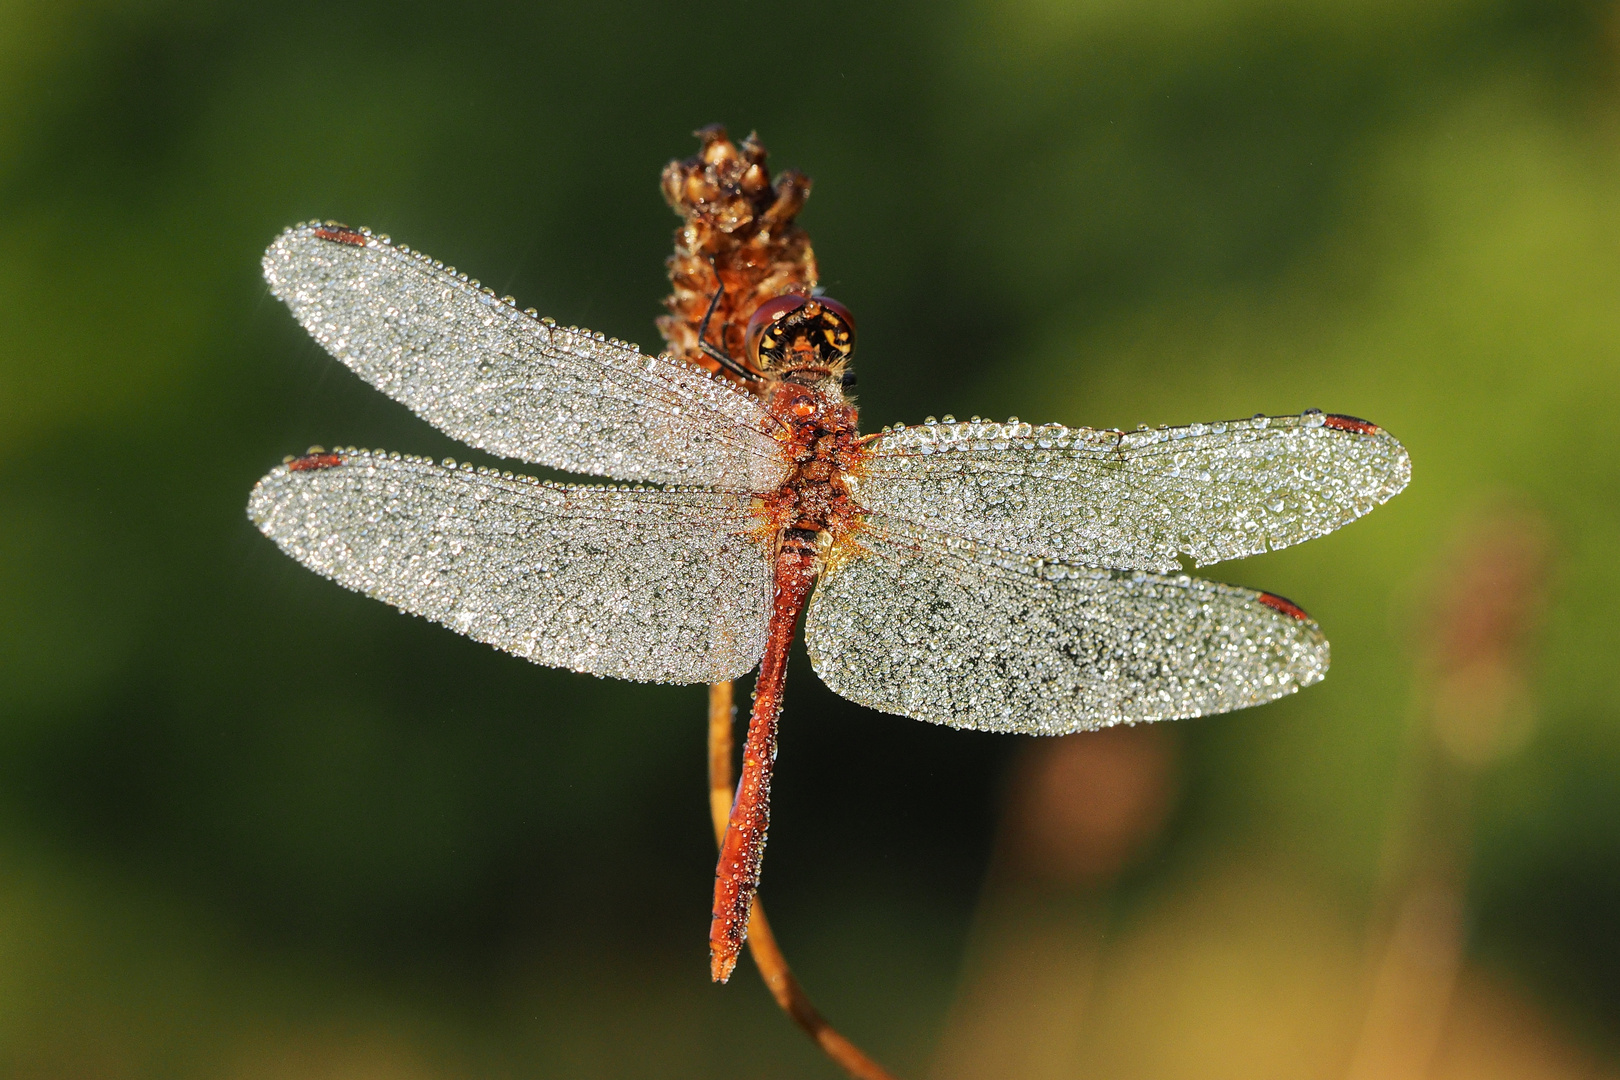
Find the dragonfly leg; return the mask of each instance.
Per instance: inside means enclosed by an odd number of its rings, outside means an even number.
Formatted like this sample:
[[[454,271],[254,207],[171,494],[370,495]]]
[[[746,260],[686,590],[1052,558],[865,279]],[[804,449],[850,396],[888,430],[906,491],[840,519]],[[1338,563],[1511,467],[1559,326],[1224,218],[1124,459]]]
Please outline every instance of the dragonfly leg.
[[[710,935],[711,975],[715,982],[727,982],[746,941],[748,920],[759,881],[769,822],[769,795],[777,747],[777,733],[789,650],[797,621],[814,580],[816,555],[814,535],[789,529],[774,567],[775,594],[766,647],[757,677],[740,778],[718,860]]]
[[[725,292],[724,284],[720,280],[717,266],[715,268],[717,287],[697,331],[698,345],[701,351],[715,361],[723,368],[743,379],[751,381],[757,378],[756,374],[748,370],[722,350],[710,344],[706,338],[707,328]]]

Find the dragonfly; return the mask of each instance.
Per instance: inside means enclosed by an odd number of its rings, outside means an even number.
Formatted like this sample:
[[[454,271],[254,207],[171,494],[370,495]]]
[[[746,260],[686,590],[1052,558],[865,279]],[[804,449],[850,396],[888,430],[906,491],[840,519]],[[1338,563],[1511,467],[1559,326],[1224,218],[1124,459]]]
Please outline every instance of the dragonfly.
[[[320,344],[363,379],[460,442],[493,456],[616,482],[560,484],[490,465],[347,447],[290,457],[256,484],[247,515],[286,554],[340,584],[535,663],[611,678],[664,683],[722,683],[757,669],[741,772],[717,868],[710,936],[711,978],[726,982],[739,958],[761,873],[788,656],[800,619],[812,669],[834,692],[865,707],[961,729],[1046,735],[1219,713],[1268,702],[1323,679],[1330,649],[1317,623],[1297,604],[1272,593],[1202,580],[1182,570],[1286,547],[1334,531],[1394,496],[1409,482],[1410,456],[1394,437],[1368,420],[1317,411],[1129,431],[945,417],[861,435],[850,397],[855,320],[839,302],[805,291],[766,300],[748,322],[744,356],[716,355],[729,380],[678,358],[541,317],[453,268],[370,230],[314,220],[288,229],[267,248],[262,267],[271,290]]]

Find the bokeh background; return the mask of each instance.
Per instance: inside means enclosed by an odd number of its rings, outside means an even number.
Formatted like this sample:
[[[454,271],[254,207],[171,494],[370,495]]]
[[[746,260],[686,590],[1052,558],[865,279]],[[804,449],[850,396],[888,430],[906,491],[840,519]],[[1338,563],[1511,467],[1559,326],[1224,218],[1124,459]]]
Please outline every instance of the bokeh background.
[[[1208,572],[1295,598],[1319,619],[1335,645],[1330,679],[1296,698],[1236,715],[1044,742],[939,729],[841,703],[794,657],[764,893],[784,946],[815,999],[846,1032],[904,1077],[1591,1077],[1620,1075],[1620,11],[1610,0],[984,0],[952,3],[218,4],[166,0],[23,1],[0,6],[0,1074],[33,1078],[829,1077],[836,1073],[772,1006],[747,960],[724,989],[705,978],[710,876],[702,689],[623,685],[534,667],[337,588],[284,558],[243,516],[249,486],[284,454],[339,443],[441,455],[464,451],[322,355],[260,282],[258,254],[285,224],[315,216],[374,226],[562,319],[650,345],[674,223],[656,179],[698,126],[720,120],[816,180],[805,214],[826,284],[861,319],[860,399],[869,427],[948,412],[1119,427],[1326,408],[1372,418],[1405,441],[1415,463],[1411,489],[1364,521],[1310,544]]]

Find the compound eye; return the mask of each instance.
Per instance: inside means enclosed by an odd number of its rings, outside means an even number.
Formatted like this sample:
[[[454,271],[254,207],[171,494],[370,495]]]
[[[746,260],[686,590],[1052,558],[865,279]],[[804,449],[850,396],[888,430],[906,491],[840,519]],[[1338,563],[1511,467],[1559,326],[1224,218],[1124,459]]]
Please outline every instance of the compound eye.
[[[854,319],[849,309],[837,301],[827,297],[823,296],[816,298],[819,304],[833,317],[827,321],[833,324],[836,329],[847,334],[846,340],[848,349],[852,350],[856,332]]]
[[[825,296],[806,297],[796,294],[787,294],[761,304],[750,320],[745,338],[748,360],[760,371],[785,365],[798,369],[824,369],[848,358],[853,350],[855,329],[849,309]]]
[[[755,311],[748,324],[745,336],[745,353],[749,362],[761,371],[768,366],[760,361],[761,348],[768,354],[781,346],[779,323],[793,312],[804,306],[809,298],[798,294],[789,293],[764,302]]]
[[[848,309],[838,302],[824,296],[816,298],[794,317],[805,323],[816,351],[824,364],[831,365],[840,361],[847,361],[853,351],[855,339],[854,321]],[[812,303],[816,309],[814,315],[809,315]]]

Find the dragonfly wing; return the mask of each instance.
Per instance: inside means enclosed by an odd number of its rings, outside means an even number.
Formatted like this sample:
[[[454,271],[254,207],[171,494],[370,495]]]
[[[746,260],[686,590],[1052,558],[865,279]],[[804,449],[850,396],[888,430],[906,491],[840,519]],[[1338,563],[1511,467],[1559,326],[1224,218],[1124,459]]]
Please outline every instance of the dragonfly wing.
[[[1204,565],[1280,548],[1325,534],[1361,516],[1402,490],[1410,477],[1410,460],[1399,442],[1375,425],[1352,418],[1314,413],[1125,432],[995,423],[928,424],[894,429],[873,442],[857,494],[864,507],[939,531],[1032,556],[1063,558],[1098,566],[1177,570],[1181,553]]]
[[[583,330],[559,327],[525,312],[451,269],[369,232],[312,223],[287,230],[267,249],[262,266],[272,291],[321,344],[361,377],[457,439],[489,452],[563,470],[626,480],[707,485],[735,491],[767,491],[779,485],[788,470],[771,432],[776,425],[753,396],[669,356],[647,357],[632,346]]]
[[[817,674],[840,695],[876,709],[955,727],[1036,734],[1060,734],[1124,723],[1192,717],[1264,703],[1322,679],[1329,664],[1328,644],[1306,613],[1277,596],[1188,577],[1092,568],[983,548],[873,515],[846,552],[835,553],[809,604],[806,643]]]
[[[338,583],[537,663],[605,676],[651,682],[702,683],[732,679],[751,669],[762,654],[770,599],[770,574],[765,549],[754,534],[749,497],[726,492],[557,485],[485,470],[437,465],[426,459],[364,452],[312,455],[277,468],[262,479],[251,494],[248,516],[289,555]]]

